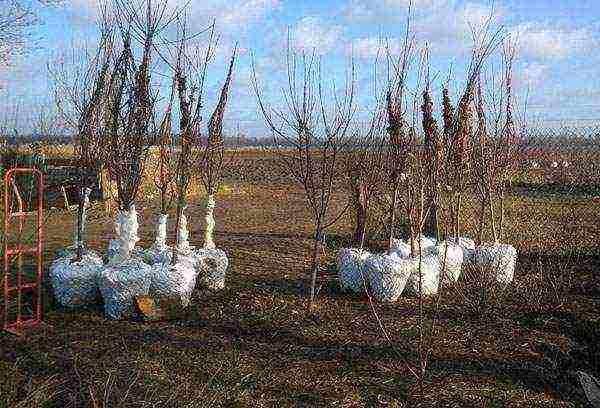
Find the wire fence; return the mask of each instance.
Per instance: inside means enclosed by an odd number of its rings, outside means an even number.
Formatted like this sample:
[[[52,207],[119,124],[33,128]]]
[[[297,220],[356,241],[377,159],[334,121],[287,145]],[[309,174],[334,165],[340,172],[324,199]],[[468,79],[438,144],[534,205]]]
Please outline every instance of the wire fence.
[[[510,199],[511,205],[508,215],[512,221],[509,228],[511,240],[515,244],[530,247],[535,244],[554,249],[571,246],[587,251],[597,251],[600,246],[600,124],[594,126],[535,128],[522,131],[522,141],[517,159],[520,170],[512,184]],[[290,147],[270,145],[268,139],[244,139],[240,144],[240,138],[229,138],[229,150],[241,152],[233,165],[225,168],[225,181],[231,185],[249,183],[275,190],[281,185],[295,183],[278,163],[277,149]],[[54,141],[49,137],[42,141],[34,141],[20,147],[25,154],[44,154],[50,160],[64,161],[73,155],[73,145],[64,144],[63,139]],[[0,170],[11,166],[9,159],[15,159],[14,145],[4,144]],[[476,209],[473,204],[472,212],[465,217],[474,217]],[[58,200],[61,196],[58,189],[54,194]],[[286,202],[281,203],[285,209]]]

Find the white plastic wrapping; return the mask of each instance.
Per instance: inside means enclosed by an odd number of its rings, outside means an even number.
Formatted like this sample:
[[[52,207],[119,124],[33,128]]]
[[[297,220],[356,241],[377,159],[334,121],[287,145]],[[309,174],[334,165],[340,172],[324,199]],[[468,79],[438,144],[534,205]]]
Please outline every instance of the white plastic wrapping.
[[[412,241],[412,245],[414,246],[414,252],[415,256],[418,256],[419,250],[419,239],[420,241],[422,257],[423,256],[427,255],[433,248],[436,244],[436,240],[432,238],[426,237],[422,235],[420,237],[416,237],[414,241]],[[411,243],[410,238],[406,242],[410,248]]]
[[[98,281],[100,290],[105,303],[105,313],[109,318],[117,320],[131,317],[134,312],[134,305],[136,296],[144,296],[148,295],[152,279],[152,268],[141,260],[135,258],[131,258],[118,265],[112,265],[105,268],[99,275]]]
[[[507,285],[513,281],[515,268],[517,257],[517,251],[513,246],[506,244],[493,244],[487,243],[475,249],[475,260],[476,264],[482,267],[488,267],[492,269],[496,275],[496,279],[499,283]]]
[[[138,231],[139,226],[138,221],[137,213],[134,205],[132,205],[129,211],[122,212],[122,220],[120,228],[119,245],[119,252],[116,260],[114,261],[117,263],[127,260],[130,256],[136,244],[139,240]]]
[[[414,271],[415,263],[413,259],[402,259],[395,253],[389,255],[385,254],[381,255],[371,255],[366,259],[364,268],[374,297],[379,301],[384,302],[394,302],[400,297],[411,275]]]
[[[404,241],[400,239],[392,239],[392,244],[389,252],[391,253],[395,253],[401,258],[410,258],[411,256],[411,248],[409,244]]]
[[[156,264],[168,264],[172,261],[173,250],[172,248],[168,248],[162,251],[148,252],[149,258],[151,259],[147,262],[153,265]],[[188,251],[184,252],[178,251],[177,260],[178,263],[184,261],[190,264],[196,269],[198,262],[198,258],[195,252],[190,252]]]
[[[440,266],[440,268],[444,268],[446,275],[445,281],[450,280],[454,282],[458,281],[461,273],[463,261],[463,248],[447,241],[445,241],[433,247],[431,253],[437,255]]]
[[[178,250],[183,253],[189,252],[194,249],[189,242],[189,232],[187,226],[187,218],[183,212],[182,213],[180,219],[178,232]]]
[[[453,243],[457,243],[463,250],[463,263],[470,263],[474,262],[474,256],[476,245],[474,240],[470,238],[466,237],[459,237],[457,241],[454,237],[448,238],[448,242]]]
[[[343,290],[348,290],[357,293],[364,293],[364,284],[368,283],[368,279],[364,273],[364,263],[371,254],[365,250],[350,248],[342,248],[338,253],[338,274],[341,286]]]
[[[151,295],[165,296],[172,298],[179,298],[183,307],[187,307],[190,302],[192,294],[196,285],[197,272],[192,263],[188,262],[189,258],[184,258],[174,265],[166,264],[155,264],[152,268],[152,276],[150,290]]]
[[[439,285],[441,265],[437,254],[432,253],[421,258],[421,263],[420,267],[421,275],[421,288],[423,296],[428,296],[437,294]],[[418,258],[414,258],[413,261],[415,265],[414,273],[411,275],[409,283],[412,291],[418,295],[419,293],[419,262]]]
[[[217,249],[201,249],[195,252],[194,256],[197,260],[197,265],[200,281],[210,289],[217,290],[223,289],[225,286],[226,273],[229,262],[226,254],[223,250]]]
[[[89,197],[91,193],[91,188],[85,188],[84,193],[83,205],[83,209],[81,229],[82,233],[80,238],[78,232],[78,224],[76,221],[74,227],[75,228],[74,233],[74,238],[73,242],[75,247],[79,246],[84,247],[85,243],[84,236],[85,238],[85,230],[87,215],[87,210],[89,206]]]
[[[205,217],[206,225],[204,240],[204,249],[214,249],[216,248],[213,237],[215,225],[214,212],[214,208],[216,207],[216,203],[214,195],[209,195],[207,199],[206,208],[206,213]]]
[[[123,219],[123,213],[119,210],[117,213],[116,218],[114,222],[114,228],[115,238],[110,240],[107,252],[108,259],[111,261],[118,255],[120,247],[120,243],[119,239],[121,232],[121,227]]]
[[[168,248],[166,243],[167,235],[168,214],[160,214],[157,220],[155,241],[152,248],[158,252],[165,250]]]
[[[53,261],[50,268],[50,278],[54,295],[60,304],[67,307],[74,307],[92,305],[95,301],[98,294],[98,276],[105,267],[101,258],[97,253],[88,250],[84,252],[81,260],[73,263],[71,262],[76,255],[72,252]]]

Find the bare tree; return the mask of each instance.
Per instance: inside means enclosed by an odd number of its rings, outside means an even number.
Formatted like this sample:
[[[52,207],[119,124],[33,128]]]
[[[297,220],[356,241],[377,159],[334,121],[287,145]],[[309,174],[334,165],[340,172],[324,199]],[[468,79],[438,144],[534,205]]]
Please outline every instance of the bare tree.
[[[411,13],[409,8],[403,45],[401,54],[396,60],[392,60],[388,51],[388,74],[390,70],[389,64],[392,63],[393,77],[388,79],[386,103],[387,107],[387,120],[388,126],[387,130],[389,138],[387,153],[387,172],[389,176],[387,182],[391,198],[389,213],[389,247],[391,248],[395,232],[396,218],[396,213],[398,205],[401,184],[407,180],[405,172],[409,153],[410,133],[406,119],[406,108],[407,80],[414,57],[414,37],[411,33],[410,19]]]
[[[349,150],[345,155],[345,170],[351,197],[354,218],[353,245],[362,248],[365,243],[369,217],[374,197],[383,193],[382,183],[385,178],[386,160],[386,140],[381,135],[383,120],[382,110],[377,108],[369,127],[364,133],[360,131],[355,132]]]
[[[385,180],[387,141],[383,135],[385,123],[385,112],[382,101],[377,89],[377,72],[379,52],[374,64],[375,104],[367,129],[362,129],[359,124],[356,131],[352,135],[350,145],[344,155],[345,172],[353,210],[354,226],[352,237],[354,247],[362,248],[367,238],[366,234],[373,204],[376,198],[382,195],[385,191],[382,185]]]
[[[215,248],[213,236],[215,224],[213,212],[216,205],[215,199],[215,195],[218,191],[222,181],[222,174],[225,163],[224,158],[224,146],[222,132],[222,128],[223,116],[227,105],[228,97],[237,50],[237,43],[230,61],[228,73],[225,82],[221,91],[219,100],[208,124],[208,135],[206,144],[202,150],[199,164],[201,177],[204,186],[207,193],[206,212],[206,228],[204,238],[204,248],[211,249]]]
[[[449,101],[444,93],[444,109],[445,129],[448,133],[447,143],[449,144],[448,157],[448,186],[451,190],[450,213],[452,220],[452,231],[455,239],[459,238],[461,231],[461,215],[464,195],[470,184],[472,145],[472,138],[473,104],[475,100],[477,83],[484,63],[502,41],[503,28],[491,32],[488,20],[480,33],[473,32],[474,45],[464,88],[451,122],[447,123],[446,115],[451,111],[446,106]]]
[[[174,66],[174,79],[179,105],[180,118],[179,122],[180,132],[180,146],[176,170],[176,189],[177,199],[176,228],[177,234],[171,260],[173,266],[178,262],[178,253],[182,239],[179,233],[182,222],[186,222],[184,214],[184,210],[187,204],[187,192],[192,173],[192,148],[197,145],[200,138],[200,127],[202,120],[201,112],[203,107],[203,95],[207,66],[214,56],[215,49],[218,39],[214,41],[214,22],[211,28],[208,46],[204,57],[200,74],[191,78],[192,71],[195,67],[187,49],[186,32],[186,21],[179,22],[181,31],[178,43],[176,62]]]
[[[79,201],[75,236],[76,255],[72,262],[80,261],[83,255],[84,245],[84,232],[86,212],[86,206],[91,189],[97,182],[97,178],[103,163],[103,146],[105,127],[105,118],[108,101],[109,91],[110,72],[113,61],[114,33],[111,23],[111,19],[106,8],[102,8],[99,46],[94,54],[87,54],[80,58],[75,57],[71,64],[62,63],[55,67],[48,65],[50,75],[54,83],[54,90],[55,102],[60,116],[74,134],[75,158],[75,164],[77,168],[77,189]]]
[[[505,209],[506,193],[510,189],[512,180],[518,168],[519,149],[521,145],[517,128],[514,117],[514,100],[512,78],[512,74],[516,52],[516,44],[509,39],[504,44],[502,56],[502,70],[500,78],[490,78],[488,82],[491,86],[490,92],[485,94],[483,77],[478,78],[477,100],[476,107],[478,128],[474,142],[476,147],[473,159],[474,166],[477,170],[474,179],[475,188],[480,205],[478,232],[478,241],[482,242],[486,215],[487,211],[493,242],[502,242],[505,219]],[[496,213],[495,201],[498,201],[500,214]]]
[[[150,87],[152,59],[160,44],[160,35],[172,20],[172,15],[167,12],[167,0],[154,1],[148,0],[133,3],[120,0],[115,0],[115,20],[121,36],[122,49],[114,64],[111,74],[109,86],[105,148],[107,149],[106,160],[109,171],[116,183],[119,209],[123,213],[127,213],[132,218],[136,218],[134,206],[142,180],[149,147],[154,144],[157,131],[152,127],[157,96],[153,95]],[[132,243],[122,239],[119,260],[128,259],[132,249]],[[139,63],[135,61],[133,40],[140,45],[139,53],[141,57]],[[127,230],[125,234],[138,235],[136,230]]]
[[[303,189],[311,211],[315,228],[310,283],[310,299],[313,306],[317,294],[316,287],[317,276],[320,269],[320,258],[324,231],[336,223],[348,208],[349,204],[341,211],[337,212],[331,208],[331,202],[336,185],[341,179],[340,175],[343,153],[348,144],[349,128],[355,112],[354,99],[354,62],[351,61],[342,96],[334,98],[332,105],[333,113],[329,114],[322,84],[320,59],[316,57],[314,51],[310,56],[303,52],[299,55],[291,50],[289,39],[286,56],[287,83],[283,93],[286,103],[286,112],[267,107],[264,102],[256,78],[256,71],[253,63],[253,84],[261,110],[267,124],[273,133],[274,145],[284,144],[292,147],[288,149],[275,149],[275,153],[286,171]],[[337,91],[334,85],[334,96]]]
[[[216,107],[207,126],[208,134],[206,146],[201,146],[201,125],[203,120],[202,113],[204,102],[203,96],[207,67],[214,57],[218,39],[215,35],[215,27],[214,22],[210,29],[210,33],[207,50],[201,60],[198,48],[195,57],[191,57],[187,49],[185,25],[182,25],[182,33],[180,37],[177,58],[177,62],[174,67],[180,114],[180,148],[177,167],[177,219],[176,224],[178,233],[175,248],[173,249],[172,264],[177,263],[177,250],[183,237],[179,236],[180,224],[185,221],[183,212],[187,204],[187,190],[194,171],[198,171],[208,195],[207,212],[207,230],[205,236],[205,247],[214,248],[212,237],[212,231],[214,227],[214,219],[211,212],[214,207],[214,195],[218,190],[222,176],[224,144],[223,146],[222,127],[223,115],[226,108],[233,70],[237,52],[237,46],[232,56],[229,64],[228,73]],[[193,70],[197,75],[191,75]]]
[[[425,79],[425,88],[422,94],[422,103],[421,107],[422,121],[422,125],[424,136],[425,160],[429,164],[427,168],[428,186],[427,200],[429,200],[430,214],[428,229],[429,233],[433,232],[437,241],[441,241],[441,232],[440,219],[443,213],[443,201],[441,198],[442,193],[441,189],[445,177],[446,161],[446,145],[443,133],[440,132],[437,121],[434,115],[434,108],[433,99],[431,93],[431,80],[429,70],[429,52],[427,46],[424,51],[424,65],[426,70]]]

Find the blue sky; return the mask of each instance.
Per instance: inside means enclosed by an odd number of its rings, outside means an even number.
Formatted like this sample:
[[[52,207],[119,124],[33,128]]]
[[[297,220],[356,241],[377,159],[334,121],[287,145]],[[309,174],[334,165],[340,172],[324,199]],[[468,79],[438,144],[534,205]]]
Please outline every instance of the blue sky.
[[[188,13],[192,25],[198,29],[214,18],[222,37],[218,55],[211,69],[207,93],[211,107],[225,73],[226,62],[235,42],[239,41],[242,51],[236,70],[233,92],[226,118],[226,129],[231,131],[239,125],[248,135],[257,136],[265,135],[264,123],[257,109],[256,99],[251,88],[250,50],[255,54],[259,80],[266,96],[276,107],[280,97],[283,54],[288,27],[292,36],[292,46],[299,50],[310,50],[316,47],[322,55],[324,76],[335,79],[341,85],[345,66],[352,51],[357,68],[357,86],[361,108],[368,109],[373,100],[373,62],[382,38],[386,38],[392,54],[399,49],[405,26],[406,12],[409,0],[206,0],[190,2]],[[520,51],[515,76],[520,95],[529,89],[528,112],[531,120],[544,123],[600,121],[600,17],[600,3],[596,0],[498,0],[494,1],[462,0],[413,0],[413,25],[417,41],[422,45],[427,41],[431,50],[432,71],[444,76],[452,64],[458,85],[467,60],[470,43],[469,23],[477,25],[493,12],[496,23],[504,26],[507,32],[519,34]],[[30,36],[32,48],[25,56],[14,56],[9,67],[0,67],[0,115],[5,115],[20,106],[21,117],[20,126],[25,129],[31,122],[29,118],[38,107],[51,102],[51,90],[46,67],[69,53],[76,53],[94,44],[97,34],[95,27],[96,6],[94,0],[65,0],[61,6],[37,9],[42,23],[31,30]],[[176,4],[184,4],[184,0],[170,0]]]

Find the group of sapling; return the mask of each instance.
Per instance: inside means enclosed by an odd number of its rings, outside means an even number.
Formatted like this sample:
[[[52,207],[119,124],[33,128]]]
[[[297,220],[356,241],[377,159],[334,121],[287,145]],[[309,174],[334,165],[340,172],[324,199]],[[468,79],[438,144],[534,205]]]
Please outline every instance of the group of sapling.
[[[514,44],[502,37],[502,31],[491,32],[487,28],[474,37],[475,43],[463,88],[456,105],[451,98],[449,78],[442,85],[442,129],[438,126],[429,71],[429,52],[426,46],[422,52],[416,92],[409,91],[407,78],[414,56],[414,39],[407,30],[402,54],[392,61],[393,74],[387,85],[386,110],[388,139],[386,153],[378,158],[385,161],[384,188],[379,191],[390,208],[383,218],[388,230],[388,252],[381,254],[370,254],[363,249],[367,243],[355,233],[354,240],[355,249],[345,249],[339,252],[339,274],[342,287],[360,293],[370,289],[377,300],[395,302],[408,286],[418,296],[437,294],[445,282],[456,281],[460,278],[462,265],[466,263],[493,269],[500,284],[509,284],[513,279],[516,256],[514,247],[502,243],[505,218],[506,196],[514,170],[519,142],[513,116],[512,70],[515,53]],[[487,60],[504,42],[504,70],[500,88],[499,112],[493,112],[494,130],[492,135],[485,123],[489,113],[484,109],[483,79]],[[465,204],[473,192],[482,203],[476,240],[464,236]],[[404,226],[405,240],[395,238],[400,213]],[[483,233],[486,224],[491,226],[492,242],[484,242]],[[363,229],[364,221],[356,217],[356,231]],[[485,210],[489,210],[489,223],[486,222]],[[353,188],[350,193],[354,198],[357,194]],[[406,100],[414,94],[414,101]],[[363,173],[362,180],[370,180]],[[420,116],[420,128],[416,123]]]
[[[199,275],[210,288],[223,289],[228,261],[225,252],[216,248],[213,237],[214,223],[214,195],[218,190],[223,166],[222,123],[235,61],[235,51],[232,57],[218,104],[207,126],[210,149],[201,145],[203,94],[207,65],[213,60],[216,43],[214,39],[214,23],[210,29],[209,46],[198,74],[188,50],[190,39],[196,37],[186,32],[185,19],[182,9],[168,10],[167,1],[141,0],[140,4],[115,0],[113,9],[103,8],[101,23],[101,40],[98,53],[89,65],[89,82],[77,85],[81,96],[73,107],[78,116],[75,129],[79,174],[80,194],[75,251],[55,260],[50,273],[57,299],[65,306],[82,306],[94,302],[99,291],[104,300],[106,315],[116,319],[131,316],[136,297],[149,295],[179,298],[183,306],[187,306]],[[116,192],[118,208],[115,221],[115,238],[109,244],[107,262],[83,245],[85,214],[91,183],[104,165],[107,169]],[[155,241],[149,249],[139,248],[137,203],[149,156],[154,146],[159,156],[153,161],[154,183],[161,199]],[[208,196],[207,212],[208,224],[203,248],[191,247],[185,212],[190,184],[198,174],[202,177]],[[152,82],[154,58],[158,55],[171,71],[171,86],[166,108],[159,108],[159,91]],[[167,246],[168,213],[176,207],[175,245]],[[57,96],[76,88],[67,86],[66,75],[57,80]],[[177,24],[177,41],[168,41],[165,37],[171,24]],[[179,135],[175,134],[173,127],[174,111],[179,115]],[[64,107],[65,99],[60,99],[61,111],[67,116],[70,111]]]
[[[407,78],[413,55],[413,39],[409,33],[409,18],[403,51],[391,64],[394,72],[387,85],[386,112],[388,127],[388,154],[384,156],[387,179],[382,192],[385,208],[383,218],[388,230],[387,252],[371,254],[364,249],[366,239],[355,240],[356,248],[341,249],[338,254],[339,276],[342,288],[367,295],[383,334],[389,340],[385,327],[378,317],[372,298],[385,302],[395,302],[408,288],[417,296],[418,344],[419,359],[417,367],[408,367],[415,377],[422,394],[428,361],[433,350],[438,307],[429,324],[425,325],[424,296],[435,295],[435,304],[440,305],[445,284],[465,279],[483,280],[484,276],[470,274],[461,277],[464,268],[479,270],[483,274],[490,270],[494,274],[490,284],[506,285],[512,282],[517,252],[512,246],[500,243],[501,234],[493,233],[493,242],[485,243],[480,232],[477,242],[463,235],[464,205],[473,190],[478,190],[485,199],[482,209],[479,230],[484,228],[484,209],[489,206],[494,227],[493,198],[500,198],[501,224],[504,218],[504,197],[509,186],[515,151],[519,142],[514,133],[511,74],[514,49],[508,46],[503,85],[506,94],[502,104],[504,112],[495,118],[498,131],[492,150],[485,144],[485,112],[482,106],[482,74],[487,60],[503,41],[501,30],[491,33],[487,25],[479,35],[474,31],[475,44],[465,82],[457,104],[453,103],[450,93],[450,78],[442,84],[442,108],[443,130],[439,128],[434,112],[435,107],[429,70],[429,51],[426,45],[421,55],[421,68],[417,81],[417,92],[409,92]],[[403,217],[405,239],[396,239],[396,211]],[[477,105],[477,126],[473,126],[475,105]],[[414,97],[411,110],[408,98],[411,93]],[[356,230],[362,228],[362,222],[357,218]]]

